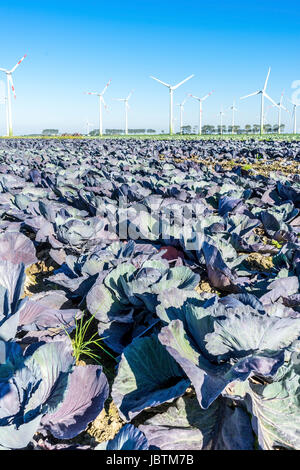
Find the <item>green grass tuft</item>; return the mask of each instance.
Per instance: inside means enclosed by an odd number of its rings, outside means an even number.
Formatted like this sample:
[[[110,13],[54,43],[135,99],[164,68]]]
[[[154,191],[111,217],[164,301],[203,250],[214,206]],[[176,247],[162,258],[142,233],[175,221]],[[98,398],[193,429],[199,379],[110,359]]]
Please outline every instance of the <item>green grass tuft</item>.
[[[98,332],[94,333],[91,337],[87,337],[88,330],[95,316],[91,316],[88,320],[84,322],[84,315],[79,319],[81,320],[75,319],[76,325],[74,338],[71,338],[70,334],[64,329],[70,340],[72,344],[73,348],[73,354],[77,362],[85,356],[91,359],[98,364],[102,364],[100,363],[101,357],[99,353],[94,351],[98,349],[102,350],[114,360],[116,360],[115,357],[106,350],[101,343],[103,338],[98,337]]]

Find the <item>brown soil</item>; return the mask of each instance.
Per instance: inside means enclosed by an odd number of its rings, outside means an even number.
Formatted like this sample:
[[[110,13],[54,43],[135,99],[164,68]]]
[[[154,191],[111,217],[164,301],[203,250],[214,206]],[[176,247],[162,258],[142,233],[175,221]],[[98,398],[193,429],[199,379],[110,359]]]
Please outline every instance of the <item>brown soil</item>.
[[[252,253],[247,257],[246,262],[250,267],[250,269],[253,269],[259,271],[267,271],[273,268],[274,266],[272,258],[272,256],[269,256],[263,255],[259,253]]]
[[[205,280],[201,281],[200,282],[196,288],[195,287],[196,292],[200,294],[205,292],[214,293],[218,294],[218,291],[212,287],[211,286],[208,281],[203,281]]]
[[[269,176],[270,172],[276,172],[278,171],[285,175],[298,174],[299,172],[299,162],[295,161],[290,162],[290,164],[286,165],[287,159],[277,159],[276,161],[268,162],[268,164],[262,160],[258,160],[257,162],[250,165],[247,159],[240,159],[236,161],[220,160],[221,161],[215,160],[206,160],[196,157],[192,157],[189,159],[196,162],[211,169],[213,169],[216,163],[217,163],[226,170],[230,170],[236,166],[245,166],[244,169],[250,172],[253,171],[264,176]],[[181,158],[176,158],[173,160],[177,163],[181,163],[185,160]]]
[[[26,270],[26,279],[24,287],[24,297],[27,296],[29,297],[37,293],[47,291],[47,287],[43,282],[51,273],[55,268],[55,267],[46,262],[42,260],[30,266]]]
[[[117,408],[112,400],[109,404],[107,403],[102,411],[98,416],[89,426],[86,432],[95,439],[99,443],[112,439],[122,427],[124,423],[120,417]]]
[[[269,245],[271,244],[272,240],[269,238],[268,238],[264,229],[260,227],[257,227],[253,229],[253,232],[257,234],[261,239],[264,244]]]
[[[27,267],[26,272],[26,279],[24,287],[24,295],[29,297],[37,293],[44,292],[48,290],[52,290],[56,288],[48,286],[43,281],[48,278],[54,270],[60,266],[49,256],[49,249],[41,247],[37,249],[36,255],[39,261],[31,266]],[[26,232],[26,236],[28,235]]]

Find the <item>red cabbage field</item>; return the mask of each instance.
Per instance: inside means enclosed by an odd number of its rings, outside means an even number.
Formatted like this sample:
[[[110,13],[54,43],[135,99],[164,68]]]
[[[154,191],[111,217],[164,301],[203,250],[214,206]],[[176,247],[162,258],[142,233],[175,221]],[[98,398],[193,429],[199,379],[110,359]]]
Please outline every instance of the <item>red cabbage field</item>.
[[[49,139],[1,139],[0,147],[0,448],[38,450],[247,450],[300,449],[300,160],[300,141],[235,140]]]

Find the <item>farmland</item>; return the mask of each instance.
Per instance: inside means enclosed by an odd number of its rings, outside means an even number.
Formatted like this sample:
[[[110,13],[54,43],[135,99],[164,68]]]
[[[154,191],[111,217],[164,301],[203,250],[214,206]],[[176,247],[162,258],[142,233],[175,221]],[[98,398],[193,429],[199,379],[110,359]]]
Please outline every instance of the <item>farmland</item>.
[[[173,135],[163,134],[153,134],[151,135],[147,134],[125,135],[124,134],[116,135],[104,134],[101,138],[101,140],[120,140],[118,139],[127,140],[135,139],[138,140],[161,140],[166,141],[171,140],[200,141],[204,140],[244,141],[255,140],[256,142],[261,141],[278,141],[291,142],[300,140],[300,134],[276,134],[265,134],[261,135],[253,134],[245,134],[241,135],[233,134],[204,134],[200,135],[194,134],[177,134]],[[91,136],[76,134],[77,135],[65,134],[64,135],[52,136],[35,135],[10,137],[10,139],[23,140],[23,139],[38,140],[69,140],[67,139],[78,140],[99,140],[99,135]],[[8,140],[5,136],[0,136],[0,140]]]
[[[245,450],[300,449],[299,427],[300,275],[300,143],[295,136],[276,135],[262,138],[255,136],[192,136],[131,138],[20,138],[0,140],[0,301],[0,449],[148,450]]]

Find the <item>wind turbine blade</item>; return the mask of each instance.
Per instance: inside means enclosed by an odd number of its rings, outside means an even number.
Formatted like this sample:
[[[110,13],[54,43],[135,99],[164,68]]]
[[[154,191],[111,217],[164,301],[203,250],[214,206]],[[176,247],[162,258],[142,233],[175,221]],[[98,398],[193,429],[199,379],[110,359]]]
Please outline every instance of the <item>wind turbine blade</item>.
[[[266,90],[269,77],[271,69],[271,67],[269,67],[268,72],[265,83],[263,90],[264,91]]]
[[[171,87],[171,85],[164,82],[160,80],[153,76],[150,76],[150,78],[151,78],[162,84],[167,87]]]
[[[109,112],[109,108],[106,103],[104,99],[103,98],[102,96],[101,99],[102,97],[102,102],[106,111]]]
[[[10,73],[13,73],[16,69],[21,63],[27,55],[26,53],[17,63],[10,71]]]
[[[201,99],[203,101],[204,101],[214,92],[212,91],[210,92]]]
[[[5,72],[7,73],[8,71],[6,69],[0,68],[0,71]]]
[[[95,92],[84,92],[85,94],[92,95],[98,95],[99,97],[99,94]]]
[[[250,94],[242,97],[239,99],[244,99],[252,96],[257,95],[261,92],[260,91],[256,91],[256,92]]]
[[[200,100],[200,98],[194,95],[190,94],[189,96],[190,96],[195,99],[198,100]]]
[[[16,95],[14,86],[13,82],[12,77],[10,74],[8,80],[9,80],[12,91],[15,99],[16,99]]]
[[[275,102],[268,94],[264,92],[264,96],[272,103],[273,103],[274,106],[278,108],[280,108],[276,102],[275,104]]]
[[[126,101],[126,99],[123,99],[113,98],[113,100],[120,101]]]
[[[15,99],[16,99],[16,95],[14,86],[12,78],[11,74],[10,76],[9,74],[8,78],[13,94]]]
[[[177,104],[177,106],[179,106],[183,107],[187,100],[187,98],[185,98],[182,102]]]
[[[205,96],[201,98],[201,101],[205,101],[210,95],[209,94],[205,95]]]
[[[126,99],[127,100],[129,100],[132,95],[134,91],[135,90],[131,90],[129,94]]]
[[[190,79],[194,77],[194,74],[191,75],[176,85],[172,87],[174,91],[176,89],[184,83]]]
[[[105,86],[102,92],[101,91],[101,95],[103,95],[110,84],[111,82],[111,78]]]

